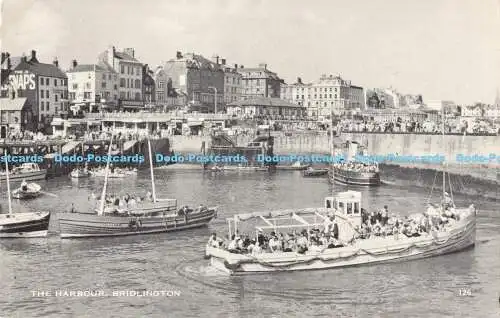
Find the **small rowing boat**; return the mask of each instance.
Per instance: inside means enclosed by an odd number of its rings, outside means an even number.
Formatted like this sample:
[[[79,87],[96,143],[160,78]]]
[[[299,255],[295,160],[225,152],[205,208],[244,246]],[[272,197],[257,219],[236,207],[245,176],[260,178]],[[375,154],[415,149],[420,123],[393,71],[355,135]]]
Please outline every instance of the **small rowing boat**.
[[[309,168],[303,171],[303,176],[306,177],[318,177],[327,175],[329,171],[328,169],[317,169],[310,167]]]
[[[41,195],[42,194],[40,185],[36,183],[27,183],[24,179],[20,187],[12,191],[12,197],[18,199],[32,199],[37,197]]]

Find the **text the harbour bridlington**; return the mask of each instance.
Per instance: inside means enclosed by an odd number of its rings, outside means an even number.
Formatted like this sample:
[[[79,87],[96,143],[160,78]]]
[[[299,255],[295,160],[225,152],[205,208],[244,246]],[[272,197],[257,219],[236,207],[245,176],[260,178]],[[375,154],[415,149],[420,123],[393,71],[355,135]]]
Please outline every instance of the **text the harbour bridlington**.
[[[437,0],[431,5],[417,0],[373,2],[270,0],[266,2],[203,0],[197,2],[92,0],[84,2],[5,0],[2,9],[2,42],[0,104],[0,317],[13,317],[387,317],[497,317],[500,312],[500,60],[496,44],[500,34],[499,2],[487,0],[480,6]]]

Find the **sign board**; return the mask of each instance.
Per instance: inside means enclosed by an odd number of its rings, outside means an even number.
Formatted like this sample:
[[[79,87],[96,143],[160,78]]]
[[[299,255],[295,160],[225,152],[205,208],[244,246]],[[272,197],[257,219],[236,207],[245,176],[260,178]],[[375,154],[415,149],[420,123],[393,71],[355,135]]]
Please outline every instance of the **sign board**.
[[[7,90],[10,88],[17,90],[36,90],[35,74],[28,71],[15,71],[10,74],[6,83],[2,87],[2,89]]]

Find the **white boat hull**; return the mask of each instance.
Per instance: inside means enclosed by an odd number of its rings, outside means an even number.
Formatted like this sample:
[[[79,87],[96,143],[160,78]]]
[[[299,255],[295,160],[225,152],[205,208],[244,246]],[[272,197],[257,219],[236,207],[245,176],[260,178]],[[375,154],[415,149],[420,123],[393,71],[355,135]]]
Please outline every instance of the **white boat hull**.
[[[20,238],[43,237],[47,236],[50,219],[50,212],[25,212],[27,213],[0,214],[0,238]]]
[[[0,238],[33,238],[46,237],[48,234],[48,230],[43,230],[41,231],[24,232],[12,233],[0,233]]]
[[[327,249],[322,252],[299,254],[294,252],[264,253],[253,256],[245,254],[236,254],[217,248],[207,247],[206,254],[212,266],[229,274],[234,275],[249,273],[277,272],[284,271],[311,270],[327,269],[374,264],[407,261],[437,256],[460,251],[475,245],[476,229],[475,213],[458,223],[447,232],[438,232],[436,237],[430,234],[423,236],[411,238],[401,238],[397,240],[391,236],[366,240],[358,240],[354,245],[337,248]]]

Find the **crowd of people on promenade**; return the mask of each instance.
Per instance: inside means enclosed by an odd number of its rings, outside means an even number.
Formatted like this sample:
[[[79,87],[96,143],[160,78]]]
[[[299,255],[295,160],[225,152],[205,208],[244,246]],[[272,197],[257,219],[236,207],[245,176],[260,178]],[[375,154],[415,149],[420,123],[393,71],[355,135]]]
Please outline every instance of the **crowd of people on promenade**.
[[[49,139],[50,137],[46,135],[41,132],[33,133],[35,132],[28,131],[12,130],[7,133],[6,140],[13,141],[13,142],[20,141],[44,141]]]
[[[369,213],[365,209],[361,209],[361,227],[356,227],[352,238],[347,241],[339,239],[339,225],[336,220],[335,213],[329,213],[325,219],[322,227],[298,232],[294,230],[288,233],[277,232],[265,233],[260,230],[255,238],[248,235],[233,234],[231,238],[223,240],[213,233],[207,244],[211,247],[224,249],[232,253],[247,254],[255,255],[260,253],[287,252],[294,252],[302,254],[308,251],[322,251],[328,248],[336,248],[350,245],[359,240],[390,236],[397,240],[403,238],[418,237],[424,235],[430,235],[434,231],[438,232],[443,231],[449,226],[460,220],[460,216],[455,210],[455,206],[447,193],[441,205],[434,205],[430,204],[427,211],[417,216],[407,216],[402,218],[393,213],[391,215],[386,204],[383,209]]]

